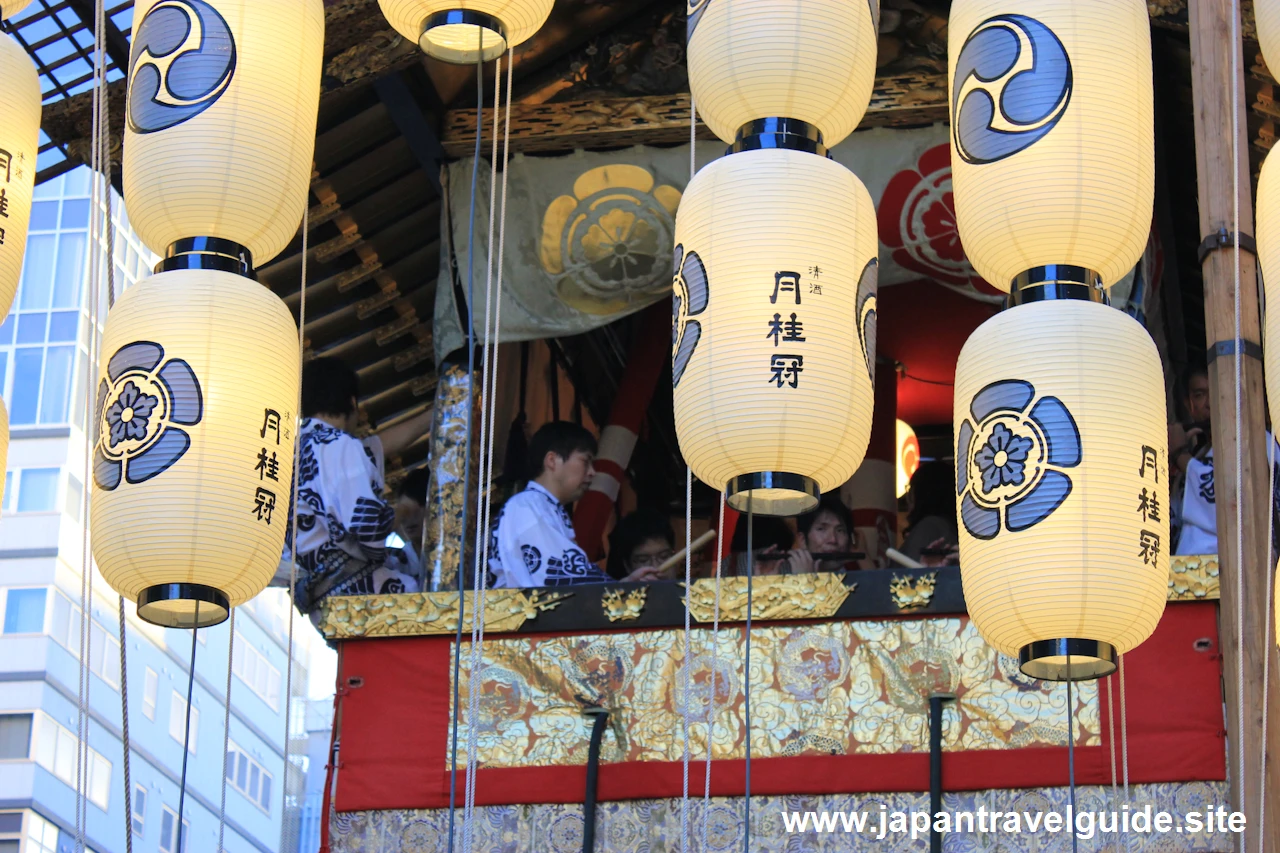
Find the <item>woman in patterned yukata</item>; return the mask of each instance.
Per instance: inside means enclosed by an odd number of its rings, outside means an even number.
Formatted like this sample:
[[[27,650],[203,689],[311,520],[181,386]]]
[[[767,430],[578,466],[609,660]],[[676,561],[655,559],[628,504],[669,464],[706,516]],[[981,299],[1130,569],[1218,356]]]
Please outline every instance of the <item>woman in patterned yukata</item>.
[[[299,428],[300,455],[298,489],[296,605],[317,622],[321,600],[331,595],[357,595],[421,591],[424,581],[415,571],[420,564],[385,543],[395,524],[395,511],[384,497],[384,454],[396,455],[430,427],[429,410],[363,441],[353,435],[359,424],[357,373],[336,358],[318,358],[304,364],[302,388],[302,421]],[[286,542],[285,567],[291,541]]]
[[[593,463],[597,447],[595,438],[584,427],[568,422],[550,422],[540,428],[530,441],[530,467],[534,477],[523,491],[511,498],[503,508],[490,539],[488,551],[489,586],[494,587],[519,588],[612,582],[612,578],[589,560],[583,549],[578,546],[571,519],[564,506],[583,497],[595,473]],[[649,581],[657,579],[656,566],[647,565],[620,579],[627,581]]]

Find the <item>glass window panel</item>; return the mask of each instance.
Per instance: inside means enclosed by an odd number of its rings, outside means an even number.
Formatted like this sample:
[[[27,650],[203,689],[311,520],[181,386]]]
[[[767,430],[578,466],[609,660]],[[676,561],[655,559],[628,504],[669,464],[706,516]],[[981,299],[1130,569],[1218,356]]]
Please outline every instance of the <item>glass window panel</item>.
[[[54,774],[64,781],[75,786],[76,737],[69,731],[58,725],[53,770]]]
[[[108,807],[111,782],[111,764],[102,756],[95,753],[92,756],[92,764],[90,769],[89,788],[89,800],[105,811]]]
[[[235,783],[237,787],[243,790],[247,790],[248,764],[247,758],[242,752],[239,759]]]
[[[4,321],[0,326],[0,344],[4,345],[13,344],[14,329],[16,322],[15,316],[11,314]]]
[[[78,311],[54,312],[49,319],[49,326],[48,341],[53,342],[75,342],[80,322],[81,315]]]
[[[27,425],[36,423],[38,408],[43,348],[21,348],[14,351],[15,372],[10,401],[10,420],[13,425]]]
[[[58,733],[58,727],[52,719],[45,715],[40,714],[39,732],[36,745],[36,762],[53,773]]]
[[[21,286],[20,308],[27,310],[40,310],[49,308],[57,239],[56,235],[32,235],[28,240]]]
[[[271,785],[272,777],[263,770],[262,779],[262,784],[259,799],[259,804],[270,813],[270,803]]]
[[[78,523],[81,517],[83,494],[83,487],[78,478],[73,474],[68,474],[68,487],[66,491],[65,508],[66,513]]]
[[[44,344],[48,317],[45,312],[22,314],[18,316],[17,335],[17,344]]]
[[[238,754],[233,748],[228,751],[225,771],[226,779],[234,782],[235,774],[235,770]]]
[[[4,634],[41,633],[44,629],[46,589],[42,588],[33,589],[12,589],[8,590],[4,622]]]
[[[62,308],[79,308],[81,287],[83,275],[85,249],[88,237],[82,233],[61,234],[58,250],[58,260],[53,290],[53,307]]]
[[[59,469],[55,468],[46,469],[24,469],[21,473],[17,512],[42,512],[55,510],[56,504],[56,495],[58,483]]]
[[[249,784],[246,790],[252,799],[257,799],[259,793],[260,771],[259,767],[255,764],[250,764]]]
[[[131,804],[132,808],[132,830],[134,834],[141,835],[144,833],[147,793],[147,789],[140,785],[134,787]]]
[[[0,716],[0,759],[25,759],[29,757],[30,738],[32,726],[32,714],[9,714]]]
[[[91,169],[87,166],[81,166],[66,173],[63,178],[64,182],[64,196],[89,196]]]
[[[5,475],[3,504],[0,511],[6,512],[11,512],[13,508],[13,485],[14,475],[12,471],[7,471]]]
[[[167,807],[163,810],[161,833],[160,849],[166,853],[172,853],[175,842],[175,821],[176,815],[169,811]]]
[[[73,405],[73,413],[70,422],[83,427],[85,422],[85,408],[87,404],[84,391],[80,386],[87,380],[84,374],[84,368],[86,357],[84,351],[80,350],[72,371],[71,385],[72,384],[70,398]]]
[[[138,254],[134,248],[130,245],[127,251],[127,257],[124,264],[126,270],[132,272],[136,266],[138,258]]]
[[[29,222],[29,229],[33,231],[38,230],[53,230],[57,228],[58,220],[58,201],[37,201],[33,202],[31,216]]]
[[[47,351],[40,412],[40,424],[59,424],[67,422],[68,406],[71,387],[72,364],[74,359],[75,348],[70,346],[50,346]]]
[[[63,200],[60,224],[61,229],[82,229],[87,227],[90,208],[90,201],[86,199],[76,199],[72,200]]]
[[[33,199],[37,200],[55,198],[60,197],[63,177],[59,177],[35,186],[33,193]],[[30,42],[31,34],[24,32]]]
[[[20,840],[0,840],[0,853],[19,853]]]
[[[72,607],[67,598],[60,594],[54,593],[51,624],[52,636],[60,643],[69,649],[78,648],[78,644],[72,645],[69,640],[72,621]]]
[[[5,386],[5,381],[7,377],[7,372],[8,352],[0,351],[0,394],[2,394]]]

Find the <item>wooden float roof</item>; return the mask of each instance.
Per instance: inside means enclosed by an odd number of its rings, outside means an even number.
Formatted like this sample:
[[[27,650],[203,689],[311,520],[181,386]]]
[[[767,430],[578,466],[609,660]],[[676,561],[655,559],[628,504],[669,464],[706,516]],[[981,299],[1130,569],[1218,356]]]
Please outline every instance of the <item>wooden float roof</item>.
[[[431,405],[435,384],[432,321],[440,254],[440,162],[470,153],[474,140],[475,71],[430,60],[388,26],[375,0],[326,0],[326,41],[308,229],[306,329],[308,355],[338,355],[360,370],[364,409],[382,426],[409,417]],[[559,0],[541,32],[517,49],[511,150],[537,152],[683,142],[688,138],[688,85],[684,66],[684,0]],[[1177,293],[1170,292],[1170,339],[1203,340],[1204,325],[1199,263],[1186,0],[1150,0],[1156,61],[1159,184],[1156,207],[1176,245],[1165,248]],[[92,0],[35,0],[30,9],[4,28],[17,36],[39,64],[45,93],[41,180],[88,160],[91,94],[79,70],[92,47]],[[918,126],[946,120],[946,49],[949,0],[884,0],[876,91],[863,126]],[[554,343],[557,354],[598,423],[605,418],[621,369],[628,324]],[[1280,111],[1271,77],[1259,59],[1246,73],[1254,173],[1275,138]],[[119,157],[125,65],[132,2],[108,0],[109,91],[114,159]],[[283,253],[258,270],[261,279],[298,314],[302,234]],[[651,412],[650,455],[678,460],[667,403]],[[389,478],[426,460],[426,436],[400,458],[387,461]],[[1257,56],[1251,0],[1244,0],[1246,58]],[[1189,357],[1178,342],[1172,354],[1178,365]],[[56,33],[37,38],[56,21]]]

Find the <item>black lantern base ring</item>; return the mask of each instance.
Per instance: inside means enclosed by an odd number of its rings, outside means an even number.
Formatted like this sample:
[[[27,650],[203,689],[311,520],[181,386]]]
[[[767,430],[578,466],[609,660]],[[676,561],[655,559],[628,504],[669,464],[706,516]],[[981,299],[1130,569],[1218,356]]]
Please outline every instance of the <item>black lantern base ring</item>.
[[[801,120],[782,117],[768,117],[754,120],[745,124],[736,131],[735,140],[726,153],[730,154],[763,149],[781,149],[805,152],[830,158],[829,150],[825,145],[821,131],[815,126]]]
[[[164,257],[154,268],[155,273],[185,269],[209,269],[228,272],[255,280],[252,255],[248,248],[233,241],[215,237],[188,237],[176,241],[169,246]]]
[[[151,586],[143,590],[137,597],[137,610],[139,617],[150,623],[164,627],[185,629],[210,627],[219,624],[229,618],[230,604],[226,594],[215,588],[201,584],[189,583],[171,583]]]
[[[1078,266],[1058,264],[1051,264],[1027,270],[1015,277],[1011,284],[1009,303],[1010,307],[1034,302],[1053,300],[1078,300],[1106,303],[1106,295],[1101,277],[1097,272]]]
[[[1117,653],[1112,645],[1103,641],[1074,638],[1037,641],[1022,647],[1019,652],[1019,669],[1025,675],[1035,679],[1053,681],[1079,681],[1092,680],[1113,674],[1117,668]]]
[[[477,60],[485,62],[498,58],[506,51],[508,42],[506,27],[498,18],[482,12],[466,9],[457,9],[433,13],[423,21],[418,46],[430,57],[454,64],[474,64]],[[479,28],[484,33],[477,33],[475,47],[455,47],[442,45],[429,37],[430,31],[446,26],[466,26]],[[497,41],[487,46],[483,44],[489,34],[497,36]]]
[[[799,515],[813,510],[818,506],[821,495],[821,491],[816,481],[807,476],[784,472],[758,472],[734,477],[726,487],[726,501],[731,508],[742,513],[751,512],[758,515],[784,517]]]

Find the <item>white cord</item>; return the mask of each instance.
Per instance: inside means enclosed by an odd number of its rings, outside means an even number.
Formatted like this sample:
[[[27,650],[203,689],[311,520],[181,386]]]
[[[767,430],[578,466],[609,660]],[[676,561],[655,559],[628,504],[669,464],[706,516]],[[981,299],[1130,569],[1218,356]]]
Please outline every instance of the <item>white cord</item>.
[[[1125,675],[1124,654],[1119,654],[1117,660],[1120,683],[1121,733],[1121,742],[1124,800],[1127,805],[1130,801],[1129,770],[1129,763],[1127,733],[1127,697]],[[1125,850],[1129,851],[1130,837],[1127,828],[1124,833],[1125,841]]]
[[[228,665],[225,698],[224,720],[223,765],[220,800],[218,834],[218,853],[225,853],[224,841],[225,835],[225,815],[229,752],[229,725],[231,713],[231,699],[235,633],[234,629],[235,615],[235,607],[231,607],[229,617],[229,632]]]
[[[721,546],[724,535],[725,497],[723,490],[719,497],[719,504],[717,537],[717,553],[714,561],[715,571],[715,591],[712,632],[711,655],[707,717],[707,757],[705,769],[701,837],[701,851],[708,851],[712,754],[716,713],[719,630],[721,580],[722,564],[721,555],[724,550]]]
[[[1243,406],[1242,397],[1242,353],[1237,352],[1234,359],[1235,456],[1236,476],[1235,513],[1236,605],[1237,721],[1236,738],[1242,806],[1245,774],[1245,698],[1244,635],[1243,630],[1245,599],[1244,587],[1243,522],[1242,488],[1244,471],[1243,466],[1242,431]],[[1237,108],[1239,96],[1239,53],[1241,49],[1239,34],[1239,0],[1231,0],[1231,50],[1232,58],[1231,91],[1232,135],[1232,229],[1237,235],[1233,249],[1233,277],[1234,341],[1241,341],[1240,256],[1238,234],[1240,229],[1239,178],[1239,112]],[[1244,851],[1244,834],[1239,837],[1240,850]]]
[[[1110,807],[1113,812],[1118,812],[1117,770],[1115,740],[1115,716],[1113,685],[1111,677],[1106,679],[1110,755],[1111,785]]]
[[[683,739],[682,762],[682,797],[680,815],[682,853],[688,853],[690,840],[688,814],[690,794],[689,769],[691,755],[690,734],[692,711],[690,706],[691,688],[691,671],[694,661],[691,627],[691,603],[693,590],[692,571],[691,503],[692,499],[692,468],[686,464],[685,513],[685,569],[684,648],[684,661],[681,690],[682,696],[682,727]]]
[[[1270,661],[1272,654],[1272,603],[1274,592],[1274,568],[1271,560],[1275,557],[1272,547],[1274,540],[1274,497],[1276,484],[1275,469],[1275,436],[1268,436],[1268,467],[1269,473],[1267,543],[1268,558],[1266,567],[1267,579],[1267,589],[1264,601],[1265,611],[1262,647],[1265,651],[1263,658],[1262,697],[1262,727],[1260,743],[1266,748],[1268,732]],[[1257,834],[1259,853],[1264,853],[1267,783],[1266,760],[1260,762],[1259,821]]]
[[[290,559],[288,641],[288,652],[285,705],[284,778],[281,788],[281,808],[282,830],[285,825],[289,787],[288,781],[291,764],[289,757],[294,627],[297,569],[299,485],[301,442],[298,426],[301,422],[302,396],[300,380],[296,408],[294,435],[294,459],[291,485],[293,514]],[[308,263],[310,193],[308,189],[304,196],[302,228],[298,344],[300,375],[305,355],[305,333]]]

